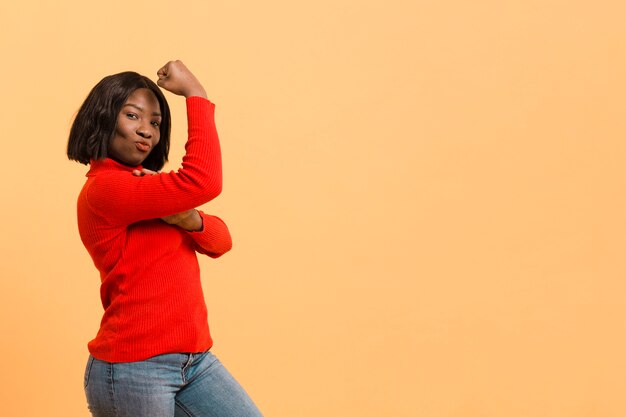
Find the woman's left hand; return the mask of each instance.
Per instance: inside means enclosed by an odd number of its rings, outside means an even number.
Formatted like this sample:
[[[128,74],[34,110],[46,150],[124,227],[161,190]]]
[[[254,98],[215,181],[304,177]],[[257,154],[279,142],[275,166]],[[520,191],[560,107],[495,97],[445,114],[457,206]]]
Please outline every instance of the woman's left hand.
[[[133,170],[133,175],[138,176],[151,175],[155,175],[160,174],[160,171],[153,171],[146,168],[142,168],[141,170]]]

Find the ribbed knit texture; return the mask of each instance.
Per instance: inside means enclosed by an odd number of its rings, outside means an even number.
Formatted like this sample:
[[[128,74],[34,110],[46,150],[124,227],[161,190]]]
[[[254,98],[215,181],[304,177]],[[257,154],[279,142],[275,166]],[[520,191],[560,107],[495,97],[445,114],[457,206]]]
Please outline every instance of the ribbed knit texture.
[[[222,182],[220,147],[214,121],[214,105],[204,98],[191,97],[186,100],[189,135],[181,170],[156,175],[134,176],[131,171],[142,167],[129,167],[110,159],[92,160],[85,184],[78,198],[77,211],[80,236],[101,275],[101,297],[104,313],[97,336],[88,345],[90,353],[98,359],[110,362],[126,362],[143,360],[159,354],[179,352],[202,352],[213,346],[207,320],[207,311],[202,291],[196,251],[216,258],[231,249],[231,239],[227,227],[219,218],[200,212],[204,228],[198,232],[188,232],[176,226],[165,223],[159,218],[194,208],[213,199],[221,192]]]

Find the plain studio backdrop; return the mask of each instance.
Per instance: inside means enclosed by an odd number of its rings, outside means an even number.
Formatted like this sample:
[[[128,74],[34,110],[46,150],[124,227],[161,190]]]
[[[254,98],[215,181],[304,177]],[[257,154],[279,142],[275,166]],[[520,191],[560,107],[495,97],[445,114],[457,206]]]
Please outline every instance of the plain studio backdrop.
[[[1,415],[9,417],[89,417],[82,386],[87,342],[95,336],[101,315],[98,275],[77,234],[75,203],[87,168],[65,158],[65,146],[72,119],[91,87],[106,75],[130,69],[155,78],[157,69],[170,59],[181,59],[200,78],[217,107],[216,118],[224,154],[224,194],[202,208],[225,219],[234,237],[234,250],[219,260],[200,259],[215,352],[249,392],[267,417],[566,417],[614,417],[626,415],[626,302],[626,205],[625,190],[626,128],[626,4],[622,1],[507,0],[271,1],[32,2],[7,2],[0,7],[0,116],[2,160],[0,253]],[[168,171],[179,167],[186,135],[184,99],[168,94],[173,112],[173,141]]]

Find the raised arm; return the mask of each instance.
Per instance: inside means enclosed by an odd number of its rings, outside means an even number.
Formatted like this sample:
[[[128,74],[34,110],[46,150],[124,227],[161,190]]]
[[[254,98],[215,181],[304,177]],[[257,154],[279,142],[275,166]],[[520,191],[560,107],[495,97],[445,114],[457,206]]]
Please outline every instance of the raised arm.
[[[93,161],[90,174],[93,178],[83,191],[87,202],[92,209],[108,219],[112,224],[123,225],[143,220],[162,217],[185,211],[201,205],[213,199],[221,192],[222,180],[221,152],[214,120],[214,105],[206,99],[206,92],[192,73],[179,61],[172,61],[158,71],[158,85],[176,94],[186,97],[188,126],[188,139],[181,169],[158,175],[138,176],[131,175],[133,168],[98,171],[98,166],[103,161]]]

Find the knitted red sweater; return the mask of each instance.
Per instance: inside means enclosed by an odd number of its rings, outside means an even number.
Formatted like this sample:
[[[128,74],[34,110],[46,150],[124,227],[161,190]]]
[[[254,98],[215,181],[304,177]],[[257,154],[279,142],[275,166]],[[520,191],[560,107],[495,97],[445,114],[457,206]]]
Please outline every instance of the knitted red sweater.
[[[231,239],[227,227],[219,218],[201,213],[204,228],[198,232],[189,232],[161,221],[161,217],[189,210],[210,201],[220,193],[222,184],[220,147],[214,121],[214,104],[198,96],[186,99],[189,134],[181,170],[140,177],[132,175],[132,170],[141,167],[128,167],[110,159],[92,160],[85,184],[78,198],[78,225],[81,238],[101,276],[101,299],[105,311],[97,337],[88,344],[90,353],[98,359],[110,362],[140,361],[159,354],[179,352],[202,352],[213,346],[207,320],[207,312],[202,291],[196,251],[216,258],[231,249]]]

